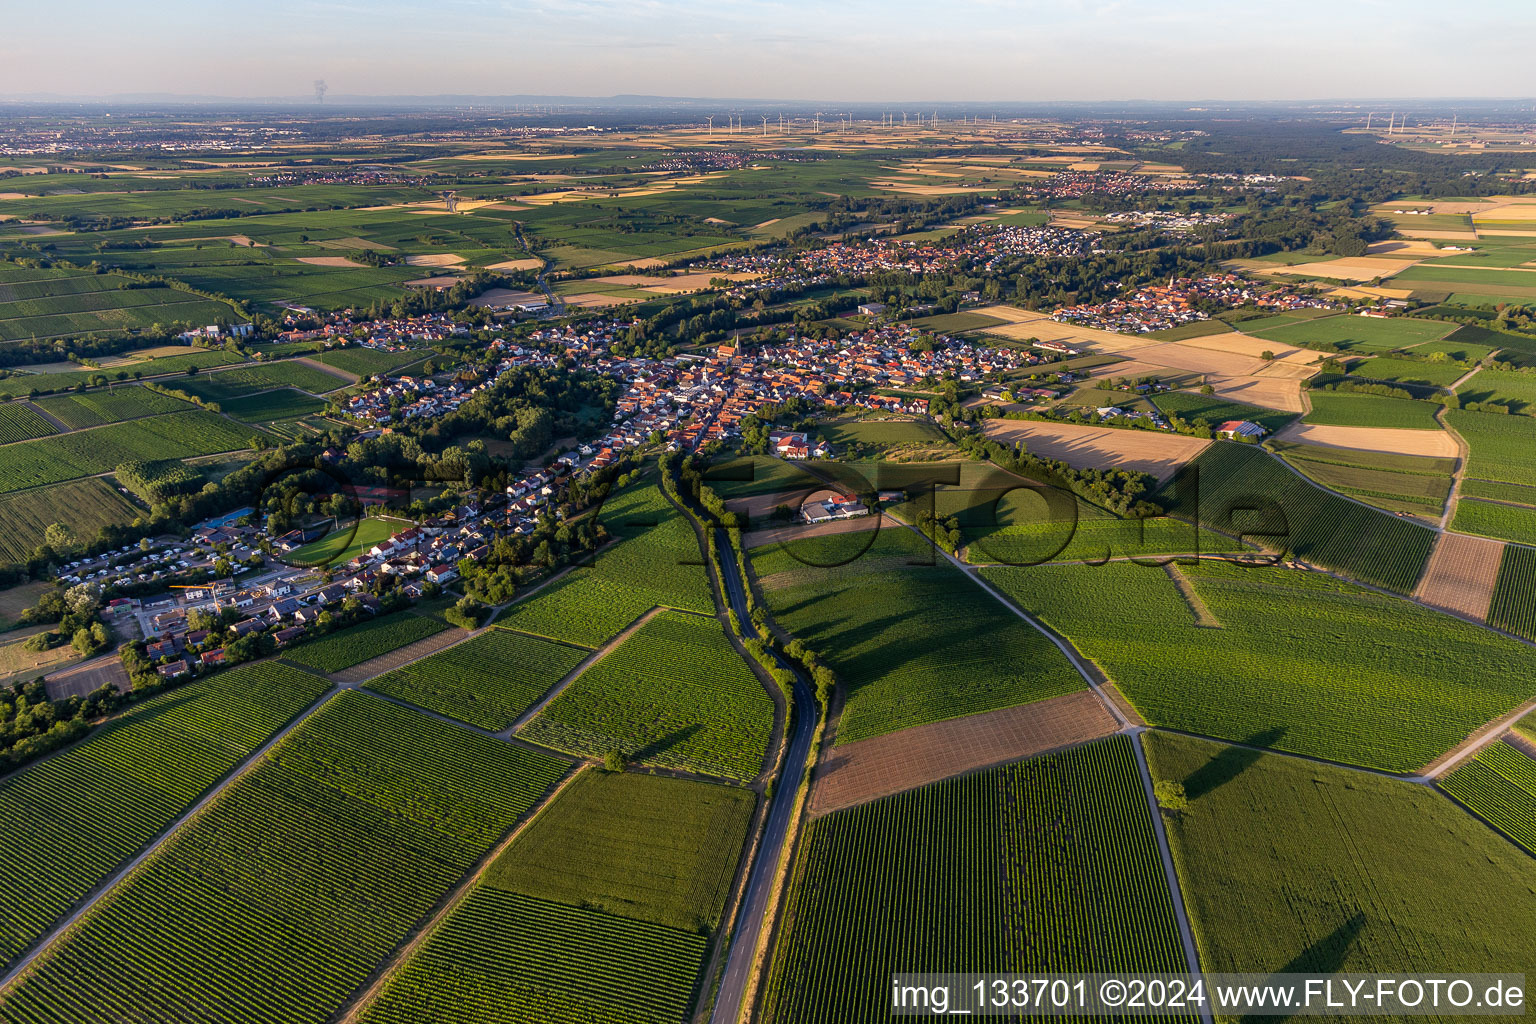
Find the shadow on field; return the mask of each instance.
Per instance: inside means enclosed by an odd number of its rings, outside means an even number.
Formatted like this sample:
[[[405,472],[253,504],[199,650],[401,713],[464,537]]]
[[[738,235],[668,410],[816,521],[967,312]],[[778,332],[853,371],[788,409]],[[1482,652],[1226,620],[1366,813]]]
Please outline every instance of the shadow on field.
[[[1262,756],[1262,752],[1248,747],[1272,747],[1286,732],[1285,727],[1277,727],[1254,734],[1241,741],[1249,746],[1227,746],[1216,756],[1190,775],[1184,782],[1187,797],[1191,800],[1197,799],[1233,780]]]
[[[1357,911],[1328,935],[1308,945],[1278,970],[1277,974],[1299,974],[1326,975],[1339,973],[1356,939],[1365,926],[1366,920],[1364,913]],[[1251,1015],[1241,1018],[1242,1024],[1276,1024],[1290,1017],[1267,1015]]]
[[[631,755],[631,759],[639,761],[652,760],[674,747],[682,743],[702,728],[701,724],[695,723],[658,738],[645,746],[638,749]]]

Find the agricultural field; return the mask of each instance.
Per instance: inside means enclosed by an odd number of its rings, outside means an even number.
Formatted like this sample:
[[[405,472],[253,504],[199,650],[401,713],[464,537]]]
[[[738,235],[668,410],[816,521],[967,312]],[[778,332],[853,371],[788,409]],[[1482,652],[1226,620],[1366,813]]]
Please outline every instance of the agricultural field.
[[[774,719],[773,703],[762,684],[730,644],[718,619],[665,611],[652,618],[599,661],[587,669],[519,732],[521,738],[578,755],[600,759],[606,751],[617,749],[630,761],[749,782],[761,774]]]
[[[941,557],[913,530],[887,528],[877,534],[850,534],[825,538],[825,558],[812,546],[758,548],[752,551],[752,568],[775,621],[818,653],[835,672],[847,695],[836,733],[840,744],[918,725],[1027,703],[1083,689],[1083,680],[1049,640],[1020,619]]]
[[[101,529],[108,525],[129,523],[143,514],[142,510],[126,499],[104,479],[90,478],[0,496],[0,564],[24,564],[44,542],[47,527],[56,521],[67,524],[81,541],[93,541]]]
[[[1163,570],[1131,564],[981,569],[982,575],[1099,666],[1151,724],[1393,772],[1417,771],[1484,723],[1506,713],[1532,695],[1529,680],[1536,669],[1536,650],[1487,630],[1394,597],[1370,591],[1319,573],[1207,561],[1180,569],[1198,608]]]
[[[675,510],[655,485],[637,485],[608,497],[597,518],[618,541],[597,552],[588,566],[577,566],[533,596],[509,607],[496,622],[516,630],[591,647],[600,646],[656,605],[713,615],[714,607],[694,529]]]
[[[479,636],[371,680],[367,685],[372,690],[492,731],[505,730],[557,682],[568,675],[590,652],[585,649],[493,627]]]
[[[942,782],[814,819],[803,834],[780,934],[767,975],[764,1020],[773,1024],[869,1024],[890,1019],[890,977],[896,972],[1181,972],[1187,970],[1130,737],[1115,738]]]
[[[325,352],[315,356],[315,360],[343,371],[361,377],[388,373],[432,354],[425,350],[384,351],[356,346],[351,346]]]
[[[244,427],[206,410],[191,410],[18,443],[6,448],[4,464],[0,464],[0,494],[107,472],[127,461],[194,457],[248,448],[263,434],[254,427]]]
[[[360,1018],[363,1024],[415,1024],[426,1019],[451,1024],[582,1024],[598,1018],[608,1024],[683,1024],[696,996],[700,976],[746,836],[754,798],[745,790],[685,780],[589,771],[577,778],[522,834],[430,938],[389,980]]]
[[[1168,816],[1166,827],[1205,972],[1433,972],[1448,962],[1465,971],[1496,971],[1527,956],[1536,940],[1536,862],[1428,787],[1292,758],[1260,753],[1155,731],[1143,737],[1154,778],[1182,783],[1189,801],[1188,811]]]
[[[1264,321],[1250,321],[1237,324],[1238,329],[1247,334],[1298,347],[1308,347],[1313,345],[1334,346],[1341,350],[1352,352],[1384,352],[1444,337],[1452,331],[1454,325],[1437,321],[1396,317],[1386,319],[1339,315],[1274,324]]]
[[[183,354],[155,354],[137,359],[137,353],[130,353],[132,357],[101,368],[88,368],[77,371],[45,372],[27,372],[25,367],[16,368],[9,377],[0,377],[0,396],[23,397],[30,395],[62,392],[105,382],[126,381],[184,373],[189,368],[203,369],[242,362],[242,357],[219,349],[209,350],[192,349]],[[165,348],[153,352],[164,353]]]
[[[172,822],[204,792],[328,689],[327,680],[270,663],[234,669],[184,686],[146,702],[63,753],[0,780],[0,881],[9,896],[0,906],[0,967],[17,956],[40,938],[79,901]]]
[[[1489,624],[1536,641],[1536,550],[1507,544],[1501,563],[1488,617]]]
[[[1396,384],[1401,383],[1444,387],[1453,383],[1467,372],[1468,367],[1452,362],[1437,362],[1378,356],[1351,364],[1348,372],[1353,376]],[[1418,354],[1430,346],[1442,343],[1432,342],[1422,348],[1417,347],[1412,350],[1414,354]]]
[[[1349,500],[1315,486],[1259,447],[1216,441],[1191,464],[1198,470],[1198,493],[1182,490],[1176,479],[1159,498],[1172,515],[1194,517],[1204,526],[1232,534],[1242,533],[1247,539],[1344,573],[1364,582],[1407,594],[1414,586],[1433,547],[1434,531]],[[1262,502],[1270,507],[1257,509],[1254,502]]]
[[[1466,440],[1471,449],[1466,471],[1467,477],[1491,481],[1536,486],[1536,444],[1532,443],[1536,426],[1528,417],[1448,409],[1446,416],[1448,424]]]
[[[1292,442],[1272,441],[1266,445],[1296,470],[1320,485],[1386,510],[1424,515],[1440,515],[1451,489],[1456,460],[1354,450]]]
[[[241,421],[259,423],[297,419],[323,412],[327,406],[325,401],[301,391],[289,387],[227,400],[220,404],[223,412]]]
[[[1536,416],[1536,371],[1519,371],[1482,369],[1457,389],[1457,395],[1465,403],[1492,403],[1506,406],[1512,413],[1526,416]],[[1536,423],[1526,425],[1536,434]]]
[[[1525,544],[1536,544],[1536,507],[1498,503],[1463,496],[1458,502],[1452,528],[1457,531]]]
[[[48,436],[57,432],[55,427],[45,419],[27,407],[16,403],[0,404],[0,444],[9,444],[15,442]]]
[[[295,565],[326,565],[343,563],[413,525],[409,521],[383,516],[370,516],[355,521],[355,529],[345,522],[322,537],[300,547],[289,553],[286,560]]]
[[[567,767],[556,760],[473,734],[355,692],[342,691],[315,713],[189,824],[175,833],[83,918],[64,940],[54,943],[0,1001],[0,1016],[61,1024],[119,1024],[125,1006],[142,1019],[169,1019],[195,1004],[208,1019],[243,1020],[256,1005],[289,1024],[326,1022],[390,952],[559,779]]]
[[[1191,422],[1204,421],[1213,428],[1228,420],[1245,420],[1258,423],[1272,433],[1281,429],[1296,418],[1295,414],[1266,409],[1224,399],[1215,395],[1202,395],[1188,392],[1172,391],[1155,395],[1150,401],[1166,416],[1178,416]]]
[[[307,641],[285,653],[284,658],[323,673],[334,673],[449,628],[446,622],[404,610],[348,627],[330,635]]]
[[[1439,786],[1526,850],[1536,854],[1536,761],[1511,745],[1497,742],[1481,751],[1450,775],[1440,780]]]
[[[98,389],[39,399],[34,404],[72,429],[84,429],[149,416],[190,410],[192,406],[186,402],[135,385],[106,389]]]
[[[115,274],[97,274],[89,270],[41,269],[0,263],[0,343],[96,334],[117,334],[135,332],[157,325],[190,327],[244,318],[233,305],[162,285],[149,286]]]
[[[1313,409],[1303,417],[1303,423],[1319,425],[1432,430],[1442,429],[1434,416],[1440,406],[1430,402],[1367,394],[1314,389],[1307,393]]]
[[[949,447],[949,442],[941,430],[930,421],[896,420],[851,420],[826,424],[820,432],[831,445],[838,458],[852,460],[898,457],[902,449],[912,446],[928,449],[938,446]]]

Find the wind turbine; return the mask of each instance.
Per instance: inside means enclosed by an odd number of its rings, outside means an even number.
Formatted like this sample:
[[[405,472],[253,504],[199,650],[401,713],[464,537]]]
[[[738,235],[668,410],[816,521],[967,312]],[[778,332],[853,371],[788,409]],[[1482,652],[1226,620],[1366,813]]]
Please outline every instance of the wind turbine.
[[[762,123],[762,132],[765,137],[768,133],[768,119],[765,115],[761,117]]]
[[[784,116],[781,111],[779,115],[779,133],[783,135],[785,130],[784,121]]]
[[[706,117],[708,128],[708,136],[712,138],[713,119],[713,115],[709,115]]]

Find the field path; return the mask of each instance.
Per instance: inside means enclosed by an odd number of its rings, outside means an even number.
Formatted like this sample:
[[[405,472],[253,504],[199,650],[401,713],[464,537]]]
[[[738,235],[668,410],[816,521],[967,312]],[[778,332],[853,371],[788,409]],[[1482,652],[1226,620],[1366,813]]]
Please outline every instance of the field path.
[[[469,641],[493,627],[485,626],[469,631],[454,627],[429,636],[334,673],[330,673],[328,677],[338,683],[349,686],[368,682],[378,677]]]
[[[1527,714],[1536,710],[1536,698],[1533,698],[1475,732],[1459,745],[1431,763],[1424,771],[1424,778],[1431,780],[1437,779],[1449,773],[1464,761],[1501,739],[1513,725]]]
[[[153,839],[136,855],[124,864],[48,933],[0,979],[0,994],[10,988],[43,952],[93,908],[100,899],[115,888],[136,868],[157,851],[170,836],[217,799],[232,785],[259,764],[272,749],[301,725],[333,697],[337,691],[333,686],[271,737],[247,758],[227,774]]]
[[[338,368],[306,356],[300,356],[293,361],[327,374],[346,384],[355,384],[361,378]]]
[[[1451,425],[1446,416],[1446,407],[1442,405],[1435,411],[1435,418],[1457,446],[1457,467],[1453,475],[1452,484],[1446,500],[1440,523],[1442,529],[1447,529],[1454,518],[1470,457],[1470,445]],[[1453,391],[1473,376],[1483,367],[1480,363],[1452,384],[1449,388]]]
[[[1189,607],[1197,627],[1218,629],[1222,628],[1220,622],[1201,598],[1191,582],[1176,565],[1171,562],[1164,566],[1166,574],[1178,590]]]
[[[39,416],[55,428],[60,434],[73,432],[75,428],[71,427],[32,401],[23,401],[18,404]]]
[[[603,645],[594,651],[548,690],[537,702],[526,711],[507,729],[494,735],[509,739],[538,714],[583,673],[609,654],[649,621],[662,612],[668,610],[661,606],[655,606],[641,615]]]
[[[341,1024],[353,1024],[364,1010],[373,1002],[384,985],[407,960],[436,932],[438,928],[472,891],[486,872],[523,833],[581,773],[584,766],[578,765],[576,771],[569,771],[511,830],[496,846],[484,855],[478,865],[461,879],[458,885],[418,929],[415,935],[379,966],[365,989],[351,999],[351,1005],[340,1018]]]

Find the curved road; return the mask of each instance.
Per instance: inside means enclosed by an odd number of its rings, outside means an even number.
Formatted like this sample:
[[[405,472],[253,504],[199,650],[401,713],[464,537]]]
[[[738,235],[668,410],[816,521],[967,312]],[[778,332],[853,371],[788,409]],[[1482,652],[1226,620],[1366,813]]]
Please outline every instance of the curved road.
[[[794,707],[786,710],[795,719],[783,767],[774,785],[774,794],[760,847],[750,871],[748,884],[727,957],[726,967],[710,1019],[712,1024],[735,1024],[763,935],[775,872],[784,848],[791,814],[803,776],[815,725],[815,696],[810,686],[797,670],[794,674]],[[721,551],[722,585],[732,607],[743,624],[751,621],[735,557],[724,557],[732,550],[726,530],[717,527],[717,542]]]

